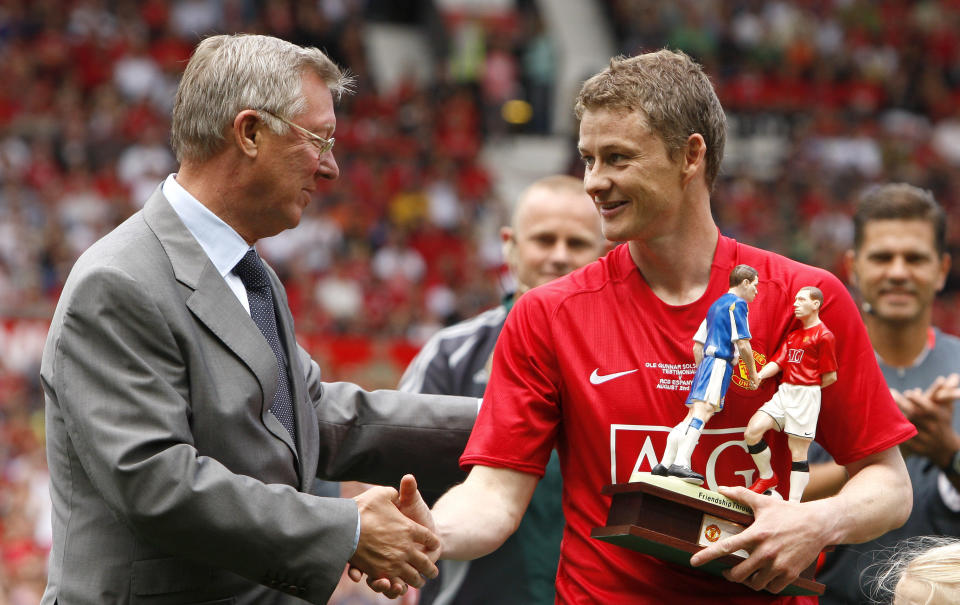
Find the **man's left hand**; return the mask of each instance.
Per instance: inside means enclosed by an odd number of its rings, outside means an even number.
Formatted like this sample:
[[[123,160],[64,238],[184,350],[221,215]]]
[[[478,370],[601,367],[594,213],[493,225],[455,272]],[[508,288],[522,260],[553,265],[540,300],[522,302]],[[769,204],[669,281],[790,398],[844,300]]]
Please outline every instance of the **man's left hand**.
[[[718,490],[724,495],[751,508],[756,519],[749,527],[739,534],[725,538],[695,554],[691,559],[691,565],[699,566],[715,559],[743,549],[750,553],[749,558],[722,573],[729,581],[741,583],[753,589],[778,593],[792,583],[816,558],[826,545],[830,520],[819,514],[821,508],[815,503],[801,504],[755,493],[743,487],[722,487]]]

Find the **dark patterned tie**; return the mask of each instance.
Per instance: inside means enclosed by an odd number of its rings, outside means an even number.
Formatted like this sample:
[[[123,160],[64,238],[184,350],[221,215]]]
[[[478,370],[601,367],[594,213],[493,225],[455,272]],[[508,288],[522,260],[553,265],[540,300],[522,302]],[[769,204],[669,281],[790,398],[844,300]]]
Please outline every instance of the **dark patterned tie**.
[[[296,444],[291,388],[286,367],[286,355],[279,339],[271,284],[265,266],[254,249],[250,249],[232,270],[242,281],[246,290],[252,319],[263,334],[276,357],[278,365],[279,380],[273,403],[270,409],[287,430]]]

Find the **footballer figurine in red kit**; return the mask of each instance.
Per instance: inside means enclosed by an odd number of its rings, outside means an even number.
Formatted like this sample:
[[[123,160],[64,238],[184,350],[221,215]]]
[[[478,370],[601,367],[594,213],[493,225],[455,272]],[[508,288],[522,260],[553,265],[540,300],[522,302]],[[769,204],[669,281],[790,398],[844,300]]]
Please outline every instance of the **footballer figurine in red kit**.
[[[783,431],[787,436],[788,447],[792,457],[790,480],[789,501],[799,502],[809,479],[808,449],[815,435],[821,404],[821,390],[837,381],[837,364],[835,336],[818,317],[823,301],[823,292],[814,286],[805,286],[797,292],[793,306],[795,316],[802,324],[802,328],[790,332],[777,352],[758,374],[761,382],[783,370],[783,377],[776,394],[751,417],[744,435],[750,453],[759,471],[759,477],[748,489],[758,493],[771,492],[779,483],[771,465],[771,451],[763,437],[768,430]]]

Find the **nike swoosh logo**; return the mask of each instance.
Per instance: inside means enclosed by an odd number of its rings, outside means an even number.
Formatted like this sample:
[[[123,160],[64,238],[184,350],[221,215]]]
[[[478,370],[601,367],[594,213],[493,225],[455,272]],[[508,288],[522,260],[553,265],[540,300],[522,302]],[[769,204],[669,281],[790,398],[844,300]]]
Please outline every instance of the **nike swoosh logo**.
[[[636,372],[639,369],[635,369],[601,376],[598,372],[600,368],[596,368],[592,373],[589,378],[590,383],[594,385],[598,385],[614,379],[620,377]]]

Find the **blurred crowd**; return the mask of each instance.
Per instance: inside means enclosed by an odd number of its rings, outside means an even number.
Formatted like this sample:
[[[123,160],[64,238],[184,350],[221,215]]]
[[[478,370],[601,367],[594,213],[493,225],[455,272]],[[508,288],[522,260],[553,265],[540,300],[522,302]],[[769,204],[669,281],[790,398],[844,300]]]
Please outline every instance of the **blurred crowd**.
[[[492,176],[478,159],[485,141],[519,133],[549,134],[551,113],[572,110],[550,102],[562,53],[530,0],[478,17],[426,1],[324,0],[5,0],[0,9],[0,325],[0,605],[35,604],[42,589],[49,534],[38,363],[47,324],[68,271],[79,252],[135,211],[176,164],[166,141],[177,76],[198,38],[211,33],[240,31],[270,34],[321,48],[359,77],[357,91],[339,105],[336,154],[342,177],[319,192],[297,229],[262,242],[261,252],[284,279],[303,345],[315,355],[328,379],[350,379],[368,388],[392,387],[419,345],[436,329],[495,305],[506,287],[497,230],[507,213]],[[599,0],[623,54],[667,46],[684,50],[707,66],[729,115],[728,157],[714,195],[715,213],[725,234],[842,273],[841,254],[851,245],[851,204],[865,185],[884,180],[903,180],[932,190],[951,216],[957,216],[960,193],[960,1],[797,0],[792,2],[751,0]],[[364,27],[377,20],[399,20],[422,28],[436,57],[435,80],[425,84],[410,76],[386,91],[374,85],[364,41]],[[936,311],[935,324],[960,333],[957,299],[960,273],[953,273]],[[572,133],[559,133],[570,150],[570,172],[580,171]],[[960,249],[960,223],[955,220],[948,237],[952,250]]]
[[[865,186],[881,181],[905,181],[931,190],[952,217],[960,210],[960,36],[960,1],[793,0],[682,1],[666,3],[649,0],[605,0],[604,5],[617,36],[618,52],[628,55],[665,46],[683,49],[701,62],[712,78],[728,116],[727,158],[714,197],[714,211],[723,230],[738,239],[843,274],[840,259],[852,240],[852,204]],[[956,292],[960,286],[960,272],[955,268],[934,322],[955,334],[960,328],[960,315],[956,310]],[[948,238],[951,250],[960,249],[960,222],[954,220]]]

